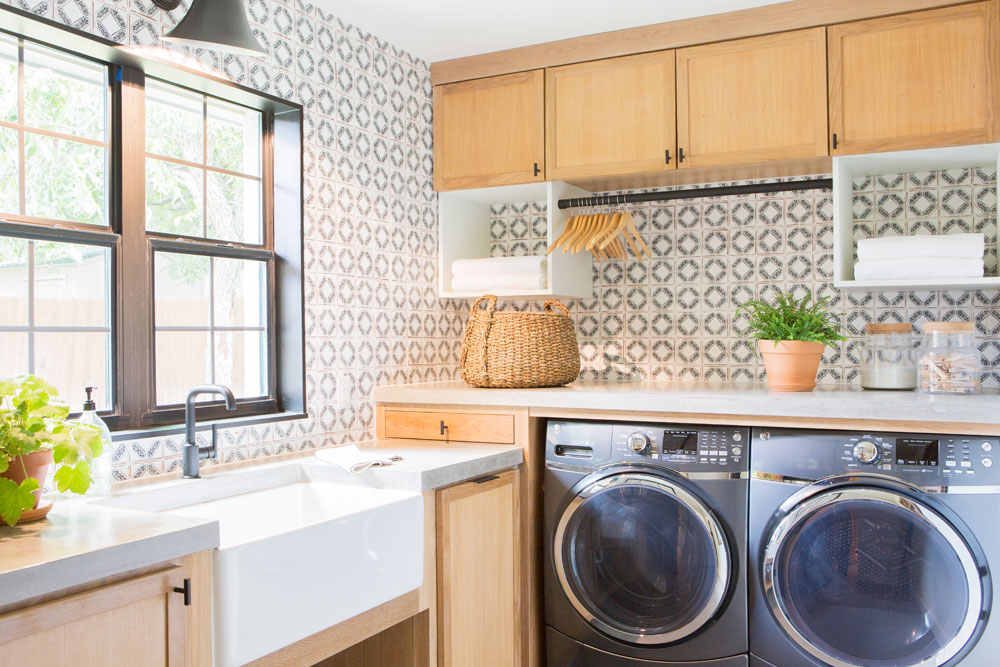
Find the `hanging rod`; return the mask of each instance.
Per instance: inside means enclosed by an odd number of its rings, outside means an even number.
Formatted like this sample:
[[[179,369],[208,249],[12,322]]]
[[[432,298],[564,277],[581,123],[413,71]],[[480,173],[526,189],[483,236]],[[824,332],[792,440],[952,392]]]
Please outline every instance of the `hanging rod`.
[[[832,189],[833,183],[832,178],[822,178],[808,180],[701,188],[692,188],[662,191],[643,192],[619,195],[606,195],[582,198],[558,199],[558,209],[659,201],[765,193],[774,193],[801,190]]]

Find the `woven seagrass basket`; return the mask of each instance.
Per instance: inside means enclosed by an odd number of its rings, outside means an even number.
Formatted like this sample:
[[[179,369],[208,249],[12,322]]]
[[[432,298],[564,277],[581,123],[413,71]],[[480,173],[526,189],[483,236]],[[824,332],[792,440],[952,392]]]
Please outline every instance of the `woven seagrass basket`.
[[[566,307],[557,300],[545,301],[543,312],[496,311],[496,295],[483,295],[472,304],[461,348],[461,377],[469,384],[477,387],[516,388],[560,386],[576,380],[580,371],[580,356],[573,322]],[[485,302],[485,310],[480,307]]]

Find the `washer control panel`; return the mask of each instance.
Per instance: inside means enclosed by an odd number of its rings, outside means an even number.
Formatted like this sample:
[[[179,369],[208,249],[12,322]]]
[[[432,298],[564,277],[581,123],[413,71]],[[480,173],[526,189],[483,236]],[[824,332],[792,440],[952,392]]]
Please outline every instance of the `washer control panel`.
[[[657,464],[683,471],[709,471],[718,472],[745,471],[748,467],[748,444],[750,433],[748,428],[666,424],[553,421],[548,422],[546,460],[580,465],[597,466],[609,463],[632,461]]]

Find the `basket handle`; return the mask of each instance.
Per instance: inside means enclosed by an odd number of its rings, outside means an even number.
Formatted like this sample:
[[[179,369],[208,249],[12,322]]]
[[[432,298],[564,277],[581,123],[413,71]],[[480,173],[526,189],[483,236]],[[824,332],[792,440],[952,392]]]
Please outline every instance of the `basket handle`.
[[[568,308],[558,300],[548,300],[544,302],[543,308],[546,312],[551,313],[553,312],[553,306],[557,307],[564,314],[568,316],[571,314]]]
[[[471,335],[472,329],[471,323],[473,315],[484,301],[488,304],[486,311],[489,316],[489,321],[483,333],[484,342],[488,338],[498,297],[492,294],[486,294],[474,300],[470,308],[470,320],[466,328],[463,338],[460,357],[460,368],[465,365],[469,347],[468,342]],[[486,374],[486,355],[484,354],[482,372]]]

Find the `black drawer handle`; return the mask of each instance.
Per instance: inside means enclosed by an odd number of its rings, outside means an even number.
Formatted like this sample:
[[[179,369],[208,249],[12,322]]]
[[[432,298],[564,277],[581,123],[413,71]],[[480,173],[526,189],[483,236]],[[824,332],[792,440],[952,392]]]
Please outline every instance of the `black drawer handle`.
[[[476,479],[472,481],[477,484],[481,484],[495,480],[500,479],[499,475],[487,475]]]
[[[191,606],[191,579],[186,577],[183,581],[183,587],[174,587],[173,592],[183,594],[184,602],[184,606]]]

